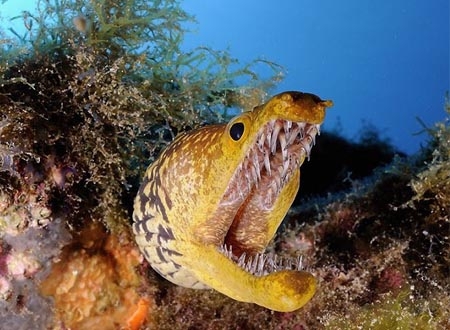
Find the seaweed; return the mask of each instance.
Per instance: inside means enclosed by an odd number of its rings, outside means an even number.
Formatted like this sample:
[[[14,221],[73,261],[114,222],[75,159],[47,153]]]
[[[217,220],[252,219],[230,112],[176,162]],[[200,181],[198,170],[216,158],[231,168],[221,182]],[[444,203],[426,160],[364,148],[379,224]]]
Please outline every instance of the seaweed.
[[[73,215],[73,226],[78,226],[88,214],[104,215],[109,228],[114,228],[115,219],[127,217],[122,211],[128,209],[141,174],[151,160],[179,132],[209,122],[221,121],[228,116],[227,110],[238,105],[248,106],[265,97],[266,90],[279,79],[282,70],[272,62],[258,60],[242,66],[226,52],[203,47],[186,52],[181,51],[185,23],[194,19],[180,8],[179,1],[143,1],[137,0],[95,1],[41,0],[37,6],[37,14],[26,12],[21,16],[28,30],[24,37],[13,31],[21,48],[21,57],[12,49],[1,49],[3,61],[0,71],[0,104],[2,109],[0,155],[3,170],[25,177],[28,168],[41,173],[38,182],[52,178],[46,188],[51,190],[49,204]],[[259,64],[266,65],[275,73],[271,79],[263,80],[252,69]],[[238,87],[236,80],[248,82],[246,86]]]
[[[87,1],[75,0],[38,0],[36,13],[26,12],[12,19],[23,21],[25,29],[24,35],[12,29],[0,31],[0,242],[0,259],[5,260],[23,259],[18,270],[7,264],[0,273],[0,320],[10,320],[16,329],[27,323],[46,328],[53,317],[54,325],[68,320],[67,315],[49,315],[51,303],[48,299],[39,312],[35,302],[44,299],[37,290],[38,283],[46,273],[62,282],[59,271],[81,262],[90,265],[98,261],[97,251],[76,243],[77,237],[94,223],[102,223],[101,232],[119,238],[117,250],[127,242],[133,242],[130,229],[132,201],[145,168],[178,133],[208,123],[223,121],[238,107],[248,108],[266,98],[266,91],[282,77],[282,69],[274,63],[258,59],[243,66],[227,52],[204,47],[183,52],[182,45],[187,23],[194,21],[180,6],[180,1],[108,0]],[[256,73],[259,66],[268,67],[274,76],[264,79]],[[148,281],[141,276],[137,285],[130,287],[136,297],[141,297],[140,287]],[[39,255],[46,234],[53,238],[44,255]],[[96,285],[105,290],[111,285],[100,276]],[[51,290],[43,291],[54,297],[57,311],[60,298]],[[109,270],[113,274],[117,268],[113,262],[106,262],[104,267],[114,267]],[[127,295],[122,295],[114,304],[126,303]],[[51,266],[57,255],[63,257],[62,262]],[[119,279],[112,275],[113,286],[120,286]],[[144,304],[138,303],[136,311],[142,314]],[[94,302],[96,310],[102,307],[100,299]],[[31,289],[23,295],[23,282]],[[131,320],[139,327],[143,318]],[[93,315],[86,314],[86,324]],[[131,251],[137,248],[131,243]],[[100,251],[100,255],[110,252]]]
[[[424,131],[428,133],[430,137],[429,145],[423,152],[424,157],[419,160],[425,163],[425,168],[419,172],[414,180],[412,180],[411,185],[416,194],[414,200],[428,199],[433,198],[436,202],[431,212],[438,216],[450,215],[450,103],[447,93],[447,97],[445,109],[448,117],[444,121],[436,123],[434,128],[427,127],[422,121],[420,121],[424,128]]]

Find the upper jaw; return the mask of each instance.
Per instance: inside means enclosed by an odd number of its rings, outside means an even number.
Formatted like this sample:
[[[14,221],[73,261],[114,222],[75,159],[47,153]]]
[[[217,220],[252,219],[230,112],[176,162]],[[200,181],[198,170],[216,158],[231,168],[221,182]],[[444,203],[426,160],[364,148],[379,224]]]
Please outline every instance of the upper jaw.
[[[241,205],[255,190],[264,191],[267,196],[267,204],[263,206],[270,210],[274,200],[290,177],[293,171],[299,168],[305,159],[310,157],[311,150],[315,142],[316,135],[320,134],[320,124],[298,123],[279,119],[268,122],[258,133],[254,143],[248,150],[243,160],[238,166],[233,176],[221,201],[221,205],[228,205],[232,204]]]

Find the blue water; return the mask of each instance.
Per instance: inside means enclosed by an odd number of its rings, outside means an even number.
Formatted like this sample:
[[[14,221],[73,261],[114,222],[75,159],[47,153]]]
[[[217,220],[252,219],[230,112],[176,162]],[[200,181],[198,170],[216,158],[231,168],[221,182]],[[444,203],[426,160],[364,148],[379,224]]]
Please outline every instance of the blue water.
[[[186,0],[184,5],[187,11],[196,15],[198,21],[197,32],[186,37],[186,46],[209,44],[220,50],[228,47],[234,56],[245,61],[261,56],[284,66],[288,72],[285,80],[277,87],[276,91],[299,90],[312,92],[324,98],[334,99],[335,106],[329,111],[324,129],[335,129],[340,126],[345,137],[354,138],[361,129],[363,122],[373,124],[400,149],[409,153],[417,151],[427,136],[423,134],[419,136],[412,135],[422,129],[415,117],[420,117],[428,126],[444,119],[445,94],[449,89],[449,29],[449,0],[374,1],[368,0],[349,0],[345,1],[327,0],[293,0],[275,1],[247,0],[210,0],[206,1]]]
[[[298,90],[312,92],[324,98],[334,100],[335,106],[329,111],[324,129],[338,130],[347,138],[356,138],[364,123],[375,125],[383,135],[401,150],[410,153],[417,151],[427,138],[426,134],[412,135],[422,129],[416,117],[431,126],[445,117],[444,106],[445,94],[449,89],[449,68],[450,12],[448,0],[373,1],[367,0],[349,0],[345,1],[325,0],[285,0],[281,1],[244,0],[187,0],[182,2],[185,9],[196,16],[199,24],[191,28],[197,31],[186,35],[185,50],[201,45],[207,45],[217,49],[229,49],[232,55],[244,63],[260,57],[277,62],[287,69],[287,77],[273,92],[288,90]],[[1,16],[13,15],[23,9],[33,9],[36,0],[22,0],[19,6],[16,0],[9,0],[0,6]]]

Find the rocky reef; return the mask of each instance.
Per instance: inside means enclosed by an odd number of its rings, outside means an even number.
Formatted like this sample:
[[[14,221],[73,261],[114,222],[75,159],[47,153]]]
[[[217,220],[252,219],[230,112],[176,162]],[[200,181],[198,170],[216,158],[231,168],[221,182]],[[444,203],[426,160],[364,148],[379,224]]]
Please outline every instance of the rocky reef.
[[[234,301],[214,291],[199,291],[177,287],[160,278],[143,259],[134,242],[130,229],[132,202],[144,170],[177,133],[202,125],[226,120],[235,107],[247,109],[265,99],[269,88],[281,78],[282,70],[276,64],[257,60],[244,66],[225,52],[202,47],[185,53],[180,50],[186,23],[193,19],[182,10],[179,1],[93,1],[83,5],[78,1],[41,1],[38,13],[23,13],[27,34],[2,32],[0,52],[0,325],[13,329],[92,329],[101,324],[104,329],[389,329],[450,329],[450,151],[449,102],[446,107],[447,119],[424,131],[430,142],[416,156],[406,157],[370,130],[356,143],[347,141],[335,134],[324,132],[313,151],[311,161],[303,167],[300,194],[269,250],[288,259],[303,255],[304,264],[319,279],[319,288],[314,298],[303,309],[290,313],[276,313],[254,305]],[[268,66],[273,75],[266,80],[254,73],[257,65]]]

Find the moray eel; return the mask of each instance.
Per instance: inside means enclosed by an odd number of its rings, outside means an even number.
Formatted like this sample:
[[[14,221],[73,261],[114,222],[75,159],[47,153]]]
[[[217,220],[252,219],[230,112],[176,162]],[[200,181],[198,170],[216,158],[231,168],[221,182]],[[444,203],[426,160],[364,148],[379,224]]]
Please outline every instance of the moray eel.
[[[210,125],[179,135],[147,170],[134,202],[133,229],[138,245],[153,269],[166,279],[178,285],[191,288],[212,288],[236,300],[254,303],[276,311],[286,312],[298,309],[310,300],[315,293],[316,281],[313,275],[305,271],[290,269],[276,269],[268,274],[264,269],[268,263],[262,252],[272,238],[294,199],[299,187],[300,166],[309,155],[320,126],[324,119],[326,108],[332,105],[332,101],[324,101],[312,94],[299,92],[284,92],[273,97],[266,103],[235,117],[227,124]]]

